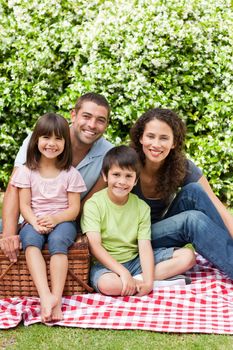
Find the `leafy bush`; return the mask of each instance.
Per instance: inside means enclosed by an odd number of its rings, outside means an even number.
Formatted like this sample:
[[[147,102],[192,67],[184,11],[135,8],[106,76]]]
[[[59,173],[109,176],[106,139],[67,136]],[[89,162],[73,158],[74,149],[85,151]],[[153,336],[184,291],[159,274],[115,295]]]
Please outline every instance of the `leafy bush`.
[[[0,176],[2,188],[6,185],[15,154],[27,131],[31,128],[37,117],[47,111],[57,111],[68,117],[69,112],[79,95],[88,91],[95,91],[104,94],[112,106],[112,120],[106,136],[116,143],[127,142],[129,128],[142,112],[151,107],[158,106],[168,107],[177,111],[185,120],[188,128],[187,143],[187,153],[203,169],[217,194],[229,204],[233,204],[232,181],[233,168],[232,164],[233,154],[232,140],[233,130],[233,44],[232,36],[233,12],[230,0],[154,0],[110,1],[98,0],[94,1],[50,0],[2,0],[0,5],[2,42],[0,46],[1,95],[0,102],[1,133]]]

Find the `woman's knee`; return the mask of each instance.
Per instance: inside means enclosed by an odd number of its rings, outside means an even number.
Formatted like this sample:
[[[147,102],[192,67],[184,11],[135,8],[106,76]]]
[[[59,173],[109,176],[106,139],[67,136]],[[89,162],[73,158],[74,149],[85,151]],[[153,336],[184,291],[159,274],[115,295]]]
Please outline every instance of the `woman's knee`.
[[[194,183],[190,183],[184,186],[181,190],[181,192],[197,192],[197,193],[205,191],[204,190],[203,188],[199,183],[195,182]]]

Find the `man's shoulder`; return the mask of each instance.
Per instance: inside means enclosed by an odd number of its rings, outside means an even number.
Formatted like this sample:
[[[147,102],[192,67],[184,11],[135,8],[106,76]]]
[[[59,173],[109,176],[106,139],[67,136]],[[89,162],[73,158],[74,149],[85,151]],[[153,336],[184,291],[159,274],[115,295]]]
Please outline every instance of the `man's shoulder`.
[[[25,163],[26,159],[27,150],[28,146],[32,133],[31,131],[28,136],[24,139],[23,143],[20,148],[17,154],[15,159],[14,166],[17,167]]]
[[[89,154],[91,153],[93,155],[102,155],[106,153],[107,151],[113,147],[114,147],[114,145],[103,137],[102,137],[94,143]]]

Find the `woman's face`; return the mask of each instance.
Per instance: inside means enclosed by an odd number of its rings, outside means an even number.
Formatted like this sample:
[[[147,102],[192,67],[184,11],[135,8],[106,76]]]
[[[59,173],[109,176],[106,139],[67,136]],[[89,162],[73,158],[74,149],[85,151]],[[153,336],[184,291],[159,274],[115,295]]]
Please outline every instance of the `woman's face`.
[[[143,134],[140,139],[140,143],[142,144],[142,149],[146,157],[146,161],[150,161],[154,163],[159,163],[163,162],[168,155],[171,149],[175,148],[174,141],[174,137],[173,132],[169,125],[166,123],[157,119],[153,119],[146,124]]]

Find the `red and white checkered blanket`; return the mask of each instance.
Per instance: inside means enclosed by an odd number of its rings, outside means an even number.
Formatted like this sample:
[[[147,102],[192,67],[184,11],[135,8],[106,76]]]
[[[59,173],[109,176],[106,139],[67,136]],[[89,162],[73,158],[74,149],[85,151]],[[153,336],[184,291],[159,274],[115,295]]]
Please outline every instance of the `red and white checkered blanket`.
[[[228,279],[204,259],[198,255],[198,263],[193,270],[187,273],[192,279],[192,284],[184,287],[180,286],[176,286],[157,288],[148,296],[140,297],[108,297],[96,293],[92,294],[78,295],[63,298],[63,302],[64,320],[59,322],[47,324],[72,327],[89,328],[116,329],[137,329],[161,332],[192,333],[204,333],[233,334],[233,282]],[[22,320],[25,326],[40,322],[40,310],[38,298],[10,298],[0,300],[0,328],[4,329],[16,327]]]

